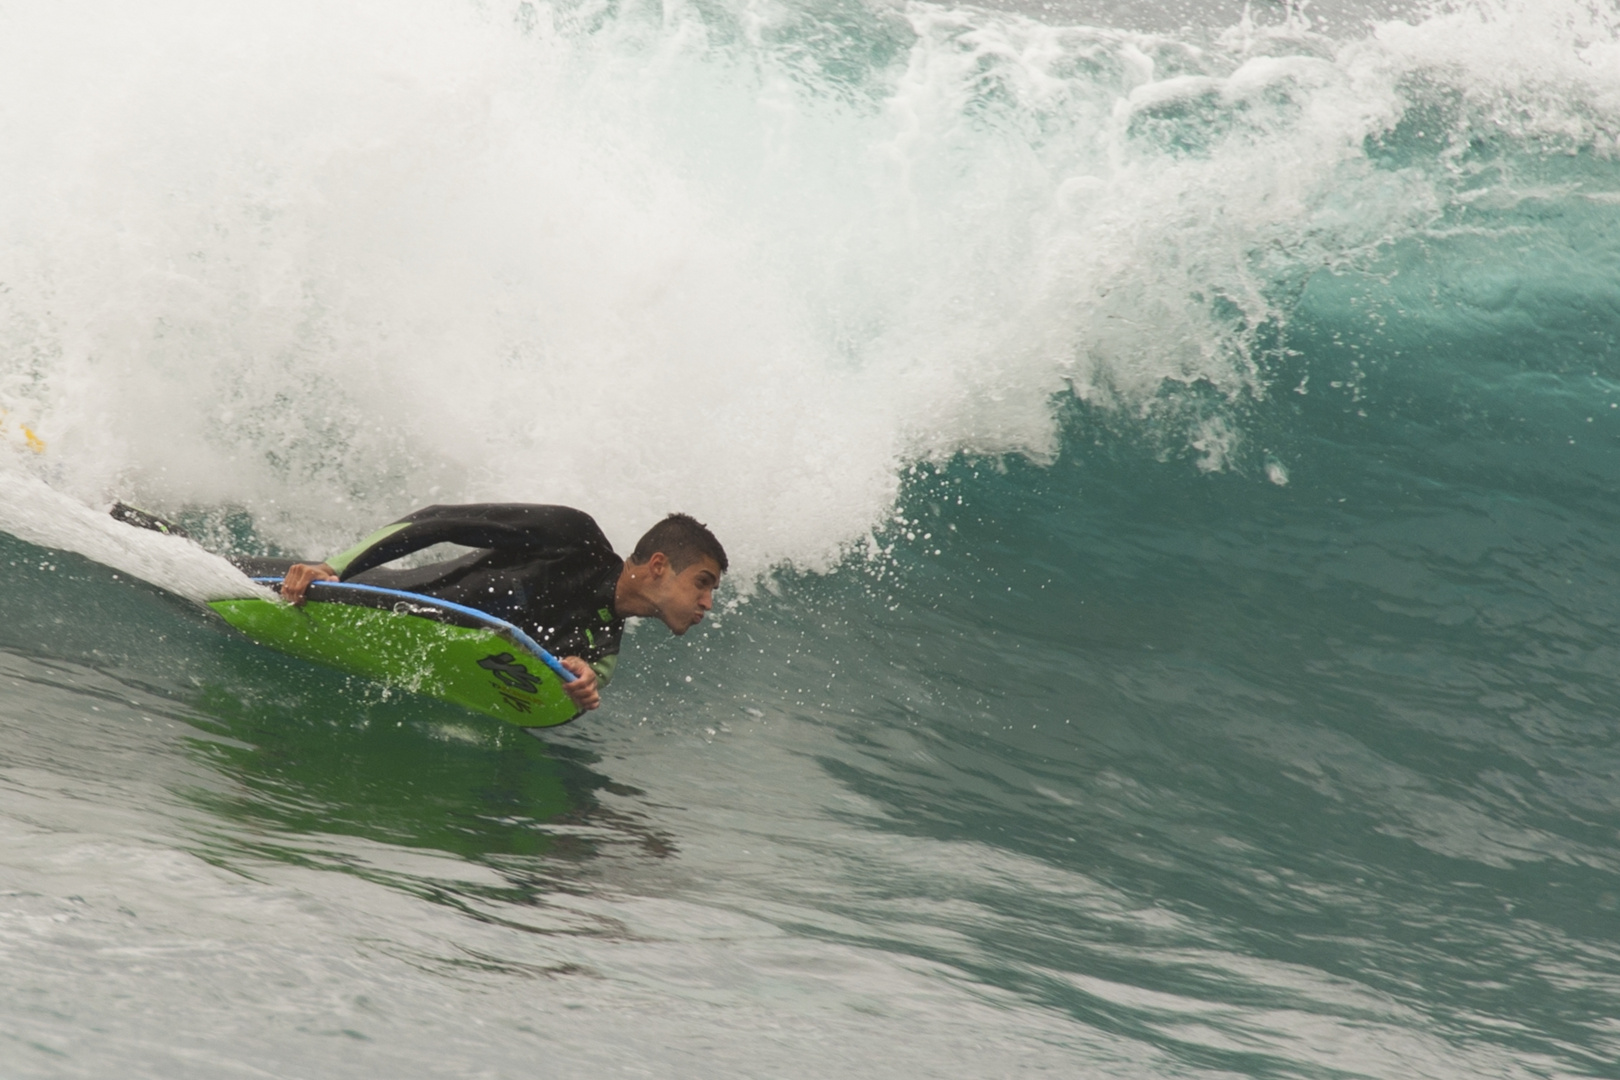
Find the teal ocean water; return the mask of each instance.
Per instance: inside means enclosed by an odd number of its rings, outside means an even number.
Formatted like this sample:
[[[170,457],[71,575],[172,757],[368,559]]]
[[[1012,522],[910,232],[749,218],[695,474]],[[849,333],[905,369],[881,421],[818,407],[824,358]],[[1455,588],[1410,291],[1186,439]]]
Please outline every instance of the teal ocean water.
[[[0,9],[0,1077],[1608,1077],[1620,1072],[1620,14],[1577,0],[1420,5],[934,4],[807,0],[113,4],[73,0]],[[231,571],[198,547],[114,525],[99,512],[118,498],[182,519],[213,549],[320,556],[420,504],[491,499],[566,502],[593,512],[623,552],[650,520],[679,507],[711,523],[734,557],[717,616],[683,639],[638,625],[601,711],[538,739],[479,716],[278,656],[235,636],[197,602],[232,586]]]

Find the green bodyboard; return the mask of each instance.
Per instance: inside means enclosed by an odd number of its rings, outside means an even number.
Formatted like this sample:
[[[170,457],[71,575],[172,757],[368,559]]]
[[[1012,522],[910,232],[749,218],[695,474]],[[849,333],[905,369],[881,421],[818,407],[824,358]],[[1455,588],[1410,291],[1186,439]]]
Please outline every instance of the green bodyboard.
[[[567,723],[580,713],[563,688],[561,679],[525,645],[496,629],[459,626],[410,613],[411,604],[397,604],[394,610],[337,602],[309,601],[299,607],[264,599],[232,599],[211,602],[210,607],[255,642],[300,658],[469,708],[522,727],[546,727]]]

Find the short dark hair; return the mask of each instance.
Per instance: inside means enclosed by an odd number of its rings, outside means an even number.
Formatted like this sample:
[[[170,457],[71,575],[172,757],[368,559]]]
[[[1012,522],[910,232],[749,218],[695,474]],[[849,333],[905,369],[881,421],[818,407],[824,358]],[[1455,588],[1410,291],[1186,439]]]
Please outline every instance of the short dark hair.
[[[707,526],[685,513],[672,513],[651,528],[638,542],[630,558],[631,562],[638,565],[645,564],[655,552],[663,552],[678,574],[703,556],[713,559],[723,573],[728,567],[728,560],[723,547]]]

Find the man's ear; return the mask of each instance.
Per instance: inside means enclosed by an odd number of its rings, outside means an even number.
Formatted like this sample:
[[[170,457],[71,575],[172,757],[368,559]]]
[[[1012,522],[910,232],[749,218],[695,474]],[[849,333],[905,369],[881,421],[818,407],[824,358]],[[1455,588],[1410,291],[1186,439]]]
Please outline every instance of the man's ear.
[[[655,579],[660,578],[672,568],[667,556],[662,552],[654,552],[649,558],[646,564],[649,575]]]

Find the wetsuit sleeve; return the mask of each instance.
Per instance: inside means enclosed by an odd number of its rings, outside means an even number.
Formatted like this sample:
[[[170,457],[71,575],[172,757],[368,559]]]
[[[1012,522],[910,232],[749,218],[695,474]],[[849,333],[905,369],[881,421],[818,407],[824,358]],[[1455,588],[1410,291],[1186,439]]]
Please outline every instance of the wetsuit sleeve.
[[[356,546],[327,560],[343,581],[437,543],[450,543],[473,548],[529,553],[541,557],[585,549],[613,553],[604,535],[589,514],[568,507],[519,504],[479,504],[458,506],[432,506],[416,512],[372,534]]]

